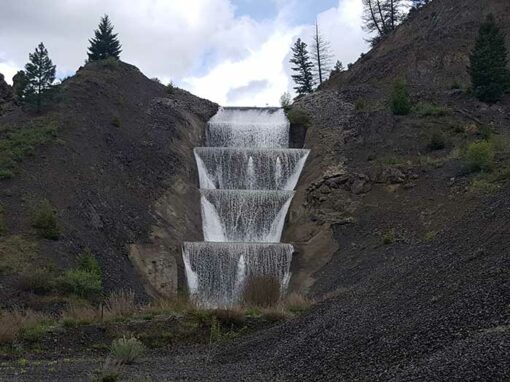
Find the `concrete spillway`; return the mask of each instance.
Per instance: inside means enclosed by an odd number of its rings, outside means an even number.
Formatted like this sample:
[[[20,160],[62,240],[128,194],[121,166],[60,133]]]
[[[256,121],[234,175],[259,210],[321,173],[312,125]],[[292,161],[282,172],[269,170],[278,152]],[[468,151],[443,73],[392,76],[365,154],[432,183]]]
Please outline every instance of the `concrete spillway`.
[[[250,277],[271,276],[280,281],[281,289],[285,290],[290,276],[289,272],[293,249],[290,244],[279,244],[287,212],[293,196],[295,187],[308,155],[308,150],[288,149],[289,135],[289,123],[282,109],[274,108],[221,108],[208,124],[206,137],[207,147],[195,148],[195,156],[199,172],[201,200],[202,224],[205,242],[183,244],[183,257],[189,290],[196,303],[209,307],[229,306],[239,302],[245,283]]]

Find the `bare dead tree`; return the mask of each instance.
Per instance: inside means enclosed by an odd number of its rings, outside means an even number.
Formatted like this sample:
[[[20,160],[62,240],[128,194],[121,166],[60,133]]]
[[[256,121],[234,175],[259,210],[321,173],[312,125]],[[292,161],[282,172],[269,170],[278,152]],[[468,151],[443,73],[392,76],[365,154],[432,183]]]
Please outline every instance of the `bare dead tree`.
[[[323,81],[327,79],[327,75],[331,72],[332,66],[332,59],[333,57],[331,53],[330,42],[325,39],[319,30],[318,22],[316,20],[315,32],[313,37],[312,50],[312,60],[314,64],[314,73],[315,79],[318,84],[322,84]]]

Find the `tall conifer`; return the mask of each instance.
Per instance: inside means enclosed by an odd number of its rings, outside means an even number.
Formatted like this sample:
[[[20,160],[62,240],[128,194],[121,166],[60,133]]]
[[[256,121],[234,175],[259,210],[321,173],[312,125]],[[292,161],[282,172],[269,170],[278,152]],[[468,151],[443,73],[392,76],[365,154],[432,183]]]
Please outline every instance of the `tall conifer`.
[[[297,74],[291,75],[296,85],[294,88],[300,95],[313,92],[314,83],[312,70],[314,66],[310,59],[306,44],[300,39],[298,39],[292,48],[293,56],[289,62],[294,65],[291,69]]]
[[[25,96],[30,101],[34,100],[37,106],[37,110],[40,111],[43,99],[48,93],[55,79],[56,67],[52,62],[48,55],[48,52],[43,43],[41,42],[36,49],[34,53],[29,54],[29,58],[30,62],[26,64],[25,71],[27,84],[25,90]]]
[[[477,98],[484,102],[495,102],[500,100],[505,92],[510,89],[510,72],[508,68],[507,50],[505,44],[505,39],[503,35],[496,24],[494,16],[492,14],[488,16],[486,21],[481,25],[475,47],[470,56],[470,66],[469,71],[471,78],[473,91]]]
[[[91,45],[88,49],[88,61],[95,61],[105,59],[111,57],[119,59],[121,51],[121,45],[116,34],[113,33],[113,26],[110,21],[108,15],[104,15],[101,20],[97,30],[96,28],[94,38],[90,39],[89,41]]]

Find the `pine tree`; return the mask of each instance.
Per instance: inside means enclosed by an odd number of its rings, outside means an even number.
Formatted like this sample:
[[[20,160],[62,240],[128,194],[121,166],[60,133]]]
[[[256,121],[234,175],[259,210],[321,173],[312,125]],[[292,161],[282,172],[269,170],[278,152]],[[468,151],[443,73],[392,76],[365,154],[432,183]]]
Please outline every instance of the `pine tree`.
[[[319,31],[319,27],[317,21],[315,27],[315,33],[313,37],[312,50],[312,60],[314,64],[314,68],[315,82],[320,84],[327,79],[326,74],[331,72],[331,64],[332,56],[330,52],[330,43],[323,36]]]
[[[40,111],[43,99],[48,93],[55,79],[56,67],[52,62],[48,55],[48,52],[43,43],[41,42],[36,49],[34,53],[29,54],[29,58],[30,62],[26,64],[25,68],[27,84],[24,92],[24,96],[29,101],[34,100],[37,106],[37,111]]]
[[[88,41],[91,45],[88,49],[88,58],[89,62],[105,59],[111,57],[119,59],[121,51],[121,45],[116,34],[113,33],[113,27],[107,15],[106,15],[101,18],[98,28],[94,32],[96,36]]]
[[[494,16],[492,14],[488,16],[486,21],[481,25],[475,47],[470,56],[470,66],[469,71],[471,78],[473,91],[477,98],[484,102],[496,102],[500,100],[505,92],[510,89],[510,72],[508,68],[507,51],[505,44],[505,38],[496,24]]]
[[[28,85],[28,79],[25,72],[26,71],[20,70],[13,77],[13,88],[15,96],[16,101],[21,104],[25,99],[27,89]]]
[[[333,71],[339,73],[337,72],[341,72],[345,71],[345,69],[342,62],[339,60],[337,60],[335,65]]]
[[[292,77],[297,86],[293,87],[299,95],[305,94],[313,92],[314,83],[312,69],[313,71],[313,63],[311,62],[307,48],[307,44],[303,42],[299,37],[298,39],[292,48],[293,56],[289,63],[294,64],[292,70],[297,73],[291,76]]]

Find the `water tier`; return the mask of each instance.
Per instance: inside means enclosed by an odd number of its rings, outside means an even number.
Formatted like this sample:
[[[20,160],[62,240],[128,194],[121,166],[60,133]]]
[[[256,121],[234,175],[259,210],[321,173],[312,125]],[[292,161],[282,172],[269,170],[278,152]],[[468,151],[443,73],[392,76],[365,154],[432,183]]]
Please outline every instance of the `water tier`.
[[[249,149],[227,148],[206,148],[195,148],[194,152],[198,167],[201,189],[276,190],[294,190],[310,150],[290,149]]]
[[[279,280],[282,287],[286,288],[289,278],[289,270],[292,257],[293,247],[289,244],[255,243],[211,243],[201,242],[199,243],[184,243],[183,250],[183,256],[190,293],[200,305],[207,307],[227,306],[240,299],[246,282],[250,277],[265,276],[271,276]]]
[[[231,147],[262,148],[283,148],[288,147],[289,139],[289,123],[282,109],[272,108],[221,108],[215,116],[209,121],[207,129],[207,146],[212,147]]]
[[[201,190],[202,198],[201,202],[204,239],[211,242],[279,242],[281,237],[286,215],[294,193],[293,191],[265,191],[243,190]]]

